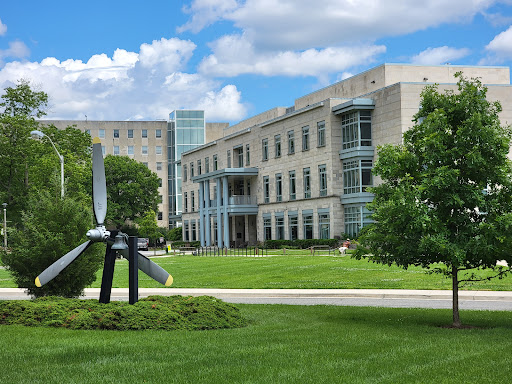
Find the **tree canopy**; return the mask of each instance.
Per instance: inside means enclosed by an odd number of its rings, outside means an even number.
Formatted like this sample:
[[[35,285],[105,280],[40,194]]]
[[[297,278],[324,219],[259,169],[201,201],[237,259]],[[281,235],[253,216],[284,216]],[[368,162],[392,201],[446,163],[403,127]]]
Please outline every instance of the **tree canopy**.
[[[121,156],[107,155],[104,160],[107,186],[108,205],[106,221],[120,229],[127,220],[135,221],[149,211],[156,211],[158,204],[158,188],[160,182],[158,176],[143,164],[126,156]]]
[[[382,183],[370,190],[376,196],[368,208],[372,210],[374,223],[364,230],[360,238],[362,247],[357,250],[356,257],[367,257],[376,262],[390,265],[394,263],[405,268],[412,264],[444,273],[453,280],[453,326],[461,326],[458,307],[458,289],[460,284],[476,278],[472,270],[489,268],[497,272],[492,276],[501,276],[505,271],[496,267],[496,261],[505,260],[512,266],[512,166],[507,157],[512,133],[510,127],[501,126],[498,115],[501,110],[500,102],[490,102],[486,99],[487,89],[478,79],[468,80],[458,73],[458,91],[449,90],[441,93],[436,86],[426,86],[421,95],[421,107],[415,117],[415,125],[403,135],[403,145],[386,145],[379,148],[377,162],[372,172],[382,179]]]

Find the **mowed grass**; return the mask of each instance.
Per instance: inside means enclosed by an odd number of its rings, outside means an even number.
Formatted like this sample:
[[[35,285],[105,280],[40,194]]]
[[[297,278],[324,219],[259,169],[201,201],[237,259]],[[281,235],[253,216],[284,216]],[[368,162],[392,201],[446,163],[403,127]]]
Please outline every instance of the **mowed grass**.
[[[327,288],[352,289],[451,289],[451,281],[438,274],[426,274],[424,268],[412,267],[406,270],[393,266],[377,264],[363,260],[356,260],[348,256],[312,256],[299,251],[282,255],[282,250],[273,255],[265,257],[209,256],[179,256],[157,257],[152,259],[170,273],[174,279],[173,288],[283,288],[320,289]],[[512,275],[500,280],[496,279],[467,285],[462,289],[481,290],[512,290]],[[119,259],[116,263],[113,287],[128,287],[128,261]],[[147,288],[163,286],[139,271],[139,287]],[[0,287],[16,287],[6,270],[0,268]],[[100,269],[92,287],[100,287],[101,283],[102,269]],[[482,272],[481,276],[488,276],[489,272]]]
[[[240,329],[205,331],[75,331],[58,328],[30,328],[19,326],[0,326],[0,367],[0,383],[273,383],[508,383],[512,373],[512,312],[464,311],[464,322],[481,328],[456,330],[439,327],[450,322],[452,313],[448,310],[395,309],[385,308],[360,308],[324,306],[239,305],[244,316],[250,320],[250,325]]]

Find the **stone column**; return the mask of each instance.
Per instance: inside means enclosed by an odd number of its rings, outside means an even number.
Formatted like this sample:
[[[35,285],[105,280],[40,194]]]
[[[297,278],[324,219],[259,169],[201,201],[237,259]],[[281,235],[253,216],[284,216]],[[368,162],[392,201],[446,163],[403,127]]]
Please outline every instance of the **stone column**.
[[[228,209],[229,200],[228,191],[228,176],[224,176],[223,179],[223,216],[224,238],[224,245],[228,248],[230,248],[229,237],[230,239],[229,232]]]
[[[221,180],[220,176],[217,180],[217,218],[216,216],[217,222],[217,245],[220,249],[221,248],[223,247],[222,226],[221,205],[222,178]]]
[[[205,239],[204,206],[204,183],[205,182],[201,181],[199,187],[199,235],[201,247],[205,247]]]
[[[207,179],[204,183],[205,213],[204,228],[205,238],[205,242],[206,246],[211,246],[211,228],[210,211],[209,213],[210,205],[210,181]]]

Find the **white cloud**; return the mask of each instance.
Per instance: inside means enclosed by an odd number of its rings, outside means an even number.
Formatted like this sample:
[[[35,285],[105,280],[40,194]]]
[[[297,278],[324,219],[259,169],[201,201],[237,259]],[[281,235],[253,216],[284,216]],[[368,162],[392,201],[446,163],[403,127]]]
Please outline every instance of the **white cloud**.
[[[419,2],[414,0],[402,1],[368,0],[247,0],[234,6],[232,0],[226,8],[219,7],[223,0],[195,0],[189,10],[193,18],[181,28],[196,31],[216,20],[224,19],[233,22],[253,43],[257,49],[291,50],[300,50],[316,47],[338,46],[363,41],[369,41],[388,36],[402,35],[447,23],[469,21],[478,13],[486,10],[498,0],[452,0],[448,2],[441,0],[426,0]],[[208,20],[208,22],[198,22],[198,20]]]
[[[428,65],[440,65],[457,60],[466,56],[470,54],[470,50],[466,48],[459,48],[461,49],[445,46],[441,46],[443,47],[429,48],[412,57],[411,63],[415,64]]]
[[[385,46],[369,45],[360,45],[352,47],[330,47],[323,49],[309,49],[302,51],[288,51],[258,52],[245,36],[237,35],[229,35],[223,37],[211,44],[213,54],[205,58],[199,66],[199,72],[213,76],[232,77],[244,74],[256,74],[268,76],[313,76],[322,78],[331,73],[342,71],[350,67],[374,61],[377,55],[385,52]]]
[[[177,28],[177,32],[181,33],[189,30],[195,33],[197,33],[206,27],[221,19],[226,14],[236,9],[238,5],[236,0],[194,0],[190,7],[184,7],[183,10],[186,13],[192,14],[192,18],[184,25]]]
[[[499,63],[503,61],[508,59],[512,59],[512,25],[507,30],[502,32],[496,36],[494,38],[485,48],[489,52],[489,56],[486,59],[482,60],[481,64]]]
[[[30,55],[30,51],[24,43],[19,41],[8,42],[9,48],[4,50],[0,50],[0,66],[1,66],[5,58],[18,58],[22,59],[27,57]]]
[[[7,26],[6,25],[2,23],[1,18],[0,21],[0,36],[1,36],[5,34],[7,30]]]
[[[117,49],[111,57],[105,54],[94,55],[86,62],[71,59],[62,61],[50,57],[38,62],[10,62],[0,69],[0,89],[14,85],[17,79],[24,78],[37,85],[49,95],[52,108],[47,117],[53,119],[83,119],[86,114],[90,120],[166,119],[171,109],[188,108],[197,108],[200,104],[216,110],[206,110],[207,116],[215,116],[221,121],[236,121],[245,117],[246,111],[235,86],[226,86],[221,89],[220,83],[202,75],[183,73],[184,69],[195,48],[193,42],[176,39],[163,39],[141,45],[138,53]]]

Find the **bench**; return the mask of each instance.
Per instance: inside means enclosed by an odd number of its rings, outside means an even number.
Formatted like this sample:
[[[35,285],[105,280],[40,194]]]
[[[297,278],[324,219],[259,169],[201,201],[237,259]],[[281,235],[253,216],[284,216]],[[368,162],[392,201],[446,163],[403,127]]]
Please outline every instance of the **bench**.
[[[327,245],[316,245],[318,246],[313,246],[309,249],[311,249],[311,253],[313,256],[316,254],[317,250],[318,252],[323,251],[327,251],[327,252],[330,256],[331,252],[331,248]]]

